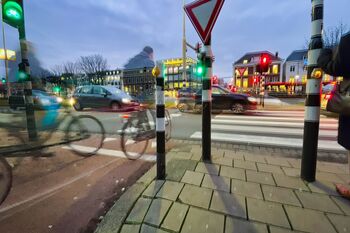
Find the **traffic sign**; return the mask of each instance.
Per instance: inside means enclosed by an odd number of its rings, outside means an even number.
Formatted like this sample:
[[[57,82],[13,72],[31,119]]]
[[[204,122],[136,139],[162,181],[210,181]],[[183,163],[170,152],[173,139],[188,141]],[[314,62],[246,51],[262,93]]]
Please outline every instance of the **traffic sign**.
[[[247,67],[242,67],[244,68],[239,68],[237,69],[241,77],[242,77],[247,69]]]
[[[185,5],[184,9],[189,18],[194,26],[201,39],[204,44],[208,44],[210,39],[211,32],[219,14],[225,0],[198,0],[189,4]]]

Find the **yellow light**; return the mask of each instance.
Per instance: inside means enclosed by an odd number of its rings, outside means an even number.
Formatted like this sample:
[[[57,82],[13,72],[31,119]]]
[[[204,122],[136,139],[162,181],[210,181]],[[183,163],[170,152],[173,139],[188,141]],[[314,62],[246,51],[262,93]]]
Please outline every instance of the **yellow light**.
[[[72,107],[75,103],[75,99],[74,98],[70,98],[69,103]]]
[[[315,68],[312,73],[312,77],[315,78],[320,79],[318,78],[322,78],[323,74],[322,70],[318,68]]]

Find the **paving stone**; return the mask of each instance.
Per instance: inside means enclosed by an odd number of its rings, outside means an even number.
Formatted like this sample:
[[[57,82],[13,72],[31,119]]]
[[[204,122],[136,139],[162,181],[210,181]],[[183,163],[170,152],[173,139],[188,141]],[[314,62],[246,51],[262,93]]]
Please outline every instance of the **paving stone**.
[[[327,214],[328,216],[328,217],[333,224],[339,233],[340,232],[350,232],[350,216],[344,216],[331,214]]]
[[[224,151],[219,149],[220,150],[213,148],[212,147],[211,156],[212,154],[212,159],[215,158],[219,158],[224,156]]]
[[[147,212],[152,201],[152,199],[140,198],[136,203],[129,215],[127,219],[127,222],[134,223],[142,223],[145,216]]]
[[[263,196],[261,190],[260,185],[256,183],[246,182],[238,180],[232,179],[231,182],[231,192],[237,194],[245,196],[259,199],[263,199]]]
[[[301,160],[299,159],[294,159],[288,158],[287,161],[291,164],[293,168],[301,169]]]
[[[268,164],[274,165],[287,167],[291,167],[291,166],[286,158],[270,157],[266,157],[266,160]]]
[[[220,176],[232,178],[237,179],[243,180],[245,181],[246,179],[245,170],[240,168],[236,168],[224,166],[221,166],[220,175]]]
[[[201,153],[194,153],[191,158],[191,160],[198,161],[202,160],[201,159]]]
[[[332,197],[330,198],[336,202],[336,203],[342,210],[346,215],[350,216],[350,200],[346,200],[345,198],[339,197]]]
[[[171,201],[163,199],[153,199],[153,201],[144,219],[144,222],[157,226],[160,226],[161,223],[168,211],[172,203]]]
[[[340,178],[337,174],[324,172],[317,172],[316,175],[316,179],[319,180],[332,182],[337,183],[345,183],[343,179]]]
[[[296,207],[289,206],[285,206],[286,211],[290,221],[294,230],[304,231],[306,232],[329,233],[334,233],[336,232],[331,224],[326,217],[322,212]]]
[[[233,216],[244,218],[247,218],[245,199],[243,196],[236,195],[220,191],[214,191],[210,207],[210,210],[214,210],[215,211]]]
[[[213,175],[211,175],[205,174],[202,184],[202,187],[218,190],[224,191],[226,192],[230,192],[230,178]]]
[[[157,196],[162,198],[174,201],[176,201],[178,196],[182,189],[184,184],[176,182],[170,181],[166,181],[158,193]]]
[[[300,173],[302,171],[298,168],[292,168],[286,167],[282,167],[282,169],[287,176],[298,177],[300,177]]]
[[[209,208],[209,205],[212,194],[212,190],[195,186],[186,184],[181,193],[179,197],[179,200],[183,203],[184,203],[195,206],[200,207],[207,209]]]
[[[200,186],[201,183],[204,176],[204,174],[199,172],[187,171],[186,172],[184,176],[181,181],[182,183],[186,183],[195,185]]]
[[[243,154],[234,152],[235,151],[225,151],[224,156],[224,157],[228,157],[233,159],[236,160],[244,160],[244,158]]]
[[[317,164],[317,171],[333,173],[340,174],[345,174],[348,169],[347,165],[333,163],[327,162],[322,162],[318,161]]]
[[[214,164],[222,165],[231,166],[232,168],[233,164],[233,159],[231,158],[225,157],[221,157],[219,158],[213,159],[212,162]]]
[[[234,167],[239,168],[241,168],[251,170],[257,171],[256,164],[255,162],[247,161],[238,160],[234,160]]]
[[[179,203],[175,202],[173,204],[162,225],[162,229],[163,228],[177,232],[179,232],[188,210],[189,206]]]
[[[265,172],[273,173],[278,174],[284,174],[284,173],[281,168],[280,166],[272,165],[267,164],[257,163],[258,171]]]
[[[333,182],[323,181],[314,181],[316,182],[308,183],[308,186],[312,192],[324,194],[326,194],[334,196],[340,196],[338,192],[336,191],[335,184],[331,183]]]
[[[195,171],[194,170],[197,164],[197,162],[192,160],[185,160],[177,159],[173,159],[169,161],[166,166],[166,170],[167,174],[166,179],[179,182],[182,178],[185,173],[186,169],[187,170]]]
[[[190,207],[190,209],[186,217],[186,219],[183,227],[181,233],[223,233],[224,229],[224,215],[222,215],[211,212],[204,210],[199,209],[192,207]]]
[[[250,220],[255,220],[261,222],[283,227],[288,228],[290,227],[289,224],[287,217],[284,212],[282,205],[276,203],[270,202],[249,198],[247,198],[248,210],[248,215]]]
[[[270,233],[297,233],[300,231],[293,231],[288,229],[272,226],[270,226]]]
[[[302,207],[299,201],[293,191],[290,189],[283,188],[265,185],[262,185],[262,188],[264,195],[265,200],[276,202],[283,204],[287,204],[297,206]]]
[[[157,181],[153,181],[147,188],[142,195],[146,197],[155,197],[155,196],[164,183],[164,181],[160,180],[155,180]]]
[[[218,175],[219,173],[220,166],[218,165],[217,165],[206,163],[199,162],[197,166],[195,171],[198,172],[206,173],[209,174]]]
[[[165,231],[151,226],[144,224],[143,224],[141,228],[141,229],[140,233],[169,233]]]
[[[337,174],[338,177],[342,179],[340,180],[344,181],[341,183],[350,184],[350,175],[348,174]]]
[[[305,192],[296,192],[296,194],[302,203],[305,208],[317,210],[325,212],[342,214],[342,212],[337,206],[329,197],[330,196],[320,194]]]
[[[120,233],[139,233],[141,225],[133,225],[125,224],[125,226],[124,224]]]
[[[250,171],[247,170],[246,173],[247,177],[247,181],[254,182],[258,183],[271,185],[275,185],[275,183],[271,174],[269,173],[260,172]]]
[[[259,163],[264,163],[266,164],[265,158],[264,157],[259,155],[245,154],[244,157],[246,161],[258,162]]]
[[[296,189],[301,190],[309,191],[308,187],[305,184],[300,178],[286,176],[278,174],[273,174],[277,186],[283,187]]]
[[[248,221],[241,220],[228,217],[227,216],[226,221],[225,233],[268,233],[267,228],[268,227],[264,224],[248,222]]]

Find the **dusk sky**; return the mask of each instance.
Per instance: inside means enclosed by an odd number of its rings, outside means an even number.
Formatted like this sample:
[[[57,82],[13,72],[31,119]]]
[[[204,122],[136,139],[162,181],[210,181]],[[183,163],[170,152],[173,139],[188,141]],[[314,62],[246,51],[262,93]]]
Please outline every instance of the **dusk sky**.
[[[37,51],[37,55],[41,62],[43,67],[48,69],[68,61],[75,61],[81,56],[95,54],[100,54],[107,58],[110,69],[122,68],[129,58],[141,51],[144,46],[148,45],[154,48],[156,59],[172,58],[181,56],[182,25],[182,0],[38,0],[28,1],[24,0],[26,17],[27,39],[35,44]],[[222,77],[232,77],[232,63],[247,52],[255,51],[268,50],[274,53],[278,51],[281,57],[285,59],[292,50],[301,49],[305,46],[305,41],[310,37],[311,25],[310,20],[311,0],[226,0],[213,31],[212,36],[212,47],[216,60],[214,64],[214,73]],[[325,0],[325,28],[337,25],[341,21],[350,27],[350,0]],[[7,48],[15,50],[19,47],[18,36],[16,30],[5,25]],[[187,39],[190,44],[194,44],[200,40],[190,22],[186,16]],[[195,53],[188,49],[188,56],[195,58]],[[1,62],[1,75],[3,75],[3,62]]]

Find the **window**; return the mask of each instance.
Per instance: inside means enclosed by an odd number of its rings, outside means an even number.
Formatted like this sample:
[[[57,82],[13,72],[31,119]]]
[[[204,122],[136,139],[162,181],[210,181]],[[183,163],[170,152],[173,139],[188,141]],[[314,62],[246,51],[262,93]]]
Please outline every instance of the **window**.
[[[295,66],[290,66],[290,72],[295,72]]]
[[[106,90],[105,90],[101,87],[94,87],[93,90],[93,94],[103,95],[106,94]]]
[[[92,90],[92,86],[85,86],[81,88],[80,93],[85,94],[91,94]]]
[[[275,74],[278,74],[279,70],[279,69],[278,65],[273,65],[272,70],[274,71],[271,73]]]

